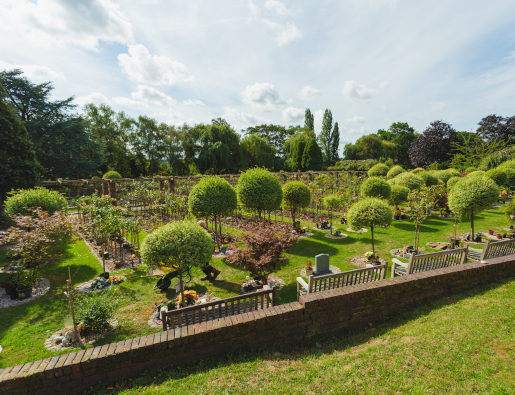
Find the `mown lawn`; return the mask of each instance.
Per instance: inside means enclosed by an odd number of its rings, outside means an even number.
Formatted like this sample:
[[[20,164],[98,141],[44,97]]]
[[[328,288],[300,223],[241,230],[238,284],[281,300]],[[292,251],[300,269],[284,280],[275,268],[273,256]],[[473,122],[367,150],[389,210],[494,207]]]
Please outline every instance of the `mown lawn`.
[[[52,333],[63,327],[64,320],[70,316],[67,299],[63,293],[70,266],[75,285],[92,279],[102,271],[100,264],[82,240],[73,240],[63,246],[63,251],[54,262],[41,269],[40,276],[50,279],[52,287],[49,293],[38,300],[19,306],[0,309],[0,344],[4,349],[0,356],[0,368],[52,356],[57,354],[44,348],[44,341]],[[99,345],[157,332],[146,323],[158,304],[175,296],[175,291],[169,290],[164,293],[152,290],[156,278],[141,278],[145,273],[141,267],[122,272],[129,279],[117,287],[113,297],[120,300],[118,312],[119,327],[108,336],[94,344]],[[314,230],[315,236],[303,239],[287,254],[290,258],[288,263],[276,274],[287,282],[285,288],[277,294],[278,303],[286,303],[296,300],[296,278],[308,260],[314,261],[315,254],[328,253],[331,257],[331,264],[345,270],[356,268],[350,264],[351,257],[360,256],[371,249],[370,233],[356,234],[347,232],[348,238],[337,240],[325,238],[326,232]],[[199,281],[203,274],[198,268],[193,271],[193,280],[188,287],[200,293],[211,292],[222,298],[240,294],[240,287],[248,273],[241,267],[227,264],[224,260],[216,259],[213,265],[223,272],[214,283]],[[379,228],[375,230],[376,251],[391,263],[389,250],[413,243],[414,225],[410,222],[393,222],[391,228]],[[453,232],[453,220],[434,216],[427,219],[422,226],[421,245],[431,241],[447,241]],[[483,231],[490,229],[500,230],[506,226],[502,208],[498,208],[476,215],[476,230]],[[463,234],[469,231],[468,223],[459,223],[458,233]],[[6,264],[5,252],[0,252],[0,266]],[[302,223],[302,227],[314,224]],[[0,274],[0,282],[6,277]]]

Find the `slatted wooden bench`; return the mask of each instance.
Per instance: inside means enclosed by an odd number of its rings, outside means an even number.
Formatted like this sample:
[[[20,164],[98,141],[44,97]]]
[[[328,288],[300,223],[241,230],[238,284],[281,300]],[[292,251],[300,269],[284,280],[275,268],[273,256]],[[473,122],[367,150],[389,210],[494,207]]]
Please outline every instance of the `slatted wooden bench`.
[[[515,254],[515,239],[508,240],[503,240],[495,242],[491,242],[487,240],[485,246],[482,250],[480,249],[469,249],[468,258],[479,261],[508,255]]]
[[[274,288],[243,295],[219,300],[207,303],[169,311],[161,313],[163,332],[178,327],[188,326],[203,322],[265,308],[270,307],[275,305],[276,288]]]
[[[392,277],[421,272],[462,264],[466,263],[467,259],[468,245],[466,247],[431,253],[423,254],[412,254],[407,264],[395,258],[391,261],[393,262],[391,272]]]
[[[297,296],[328,290],[342,287],[384,279],[386,275],[388,264],[376,265],[369,267],[347,271],[340,273],[315,276],[310,275],[307,282],[301,277],[297,277]]]

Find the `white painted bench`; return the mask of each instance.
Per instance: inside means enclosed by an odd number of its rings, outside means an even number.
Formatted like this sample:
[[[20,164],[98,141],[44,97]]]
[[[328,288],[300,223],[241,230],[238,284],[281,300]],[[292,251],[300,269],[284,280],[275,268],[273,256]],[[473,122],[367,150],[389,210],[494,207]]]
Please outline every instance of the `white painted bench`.
[[[391,272],[392,277],[432,270],[466,263],[467,259],[468,245],[467,247],[448,250],[446,251],[415,255],[412,254],[407,264],[395,258],[391,261],[393,262]]]
[[[515,254],[515,239],[511,239],[509,240],[503,240],[496,242],[491,242],[487,240],[485,246],[482,250],[480,249],[470,249],[468,253],[468,258],[479,261],[508,255]]]
[[[388,265],[386,262],[385,264],[377,265],[369,267],[347,271],[340,273],[316,276],[310,275],[307,282],[301,277],[297,277],[297,296],[338,288],[368,282],[385,279]]]

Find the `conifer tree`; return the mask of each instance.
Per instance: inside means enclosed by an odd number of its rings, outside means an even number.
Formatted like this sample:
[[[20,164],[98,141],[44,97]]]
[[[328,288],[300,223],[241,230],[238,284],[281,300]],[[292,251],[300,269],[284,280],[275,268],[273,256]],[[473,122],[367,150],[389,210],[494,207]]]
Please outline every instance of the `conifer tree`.
[[[313,130],[314,132],[314,116],[311,112],[310,109],[306,109],[305,114],[305,123],[304,127],[309,130]]]
[[[320,147],[324,156],[324,159],[326,162],[331,160],[331,141],[332,119],[332,114],[330,110],[326,109],[324,113],[322,125],[322,130],[319,136],[319,139],[321,147]]]
[[[323,164],[323,159],[322,152],[315,139],[310,139],[306,144],[303,155],[302,160],[302,165],[305,170],[311,170],[318,171],[322,170]]]
[[[334,162],[338,161],[339,157],[338,153],[340,141],[340,135],[338,123],[337,121],[334,126],[333,131],[331,137],[331,161]]]

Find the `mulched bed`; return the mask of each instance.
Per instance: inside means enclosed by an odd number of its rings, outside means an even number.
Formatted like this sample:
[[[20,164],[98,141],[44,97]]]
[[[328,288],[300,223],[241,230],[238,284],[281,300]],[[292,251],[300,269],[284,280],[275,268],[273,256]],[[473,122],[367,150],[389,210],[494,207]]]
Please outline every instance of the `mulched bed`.
[[[330,264],[329,269],[331,272],[331,274],[334,274],[341,273],[341,269],[337,267],[331,265]],[[306,269],[305,267],[300,270],[300,276],[305,277],[309,277],[307,276],[306,275]]]
[[[244,295],[245,294],[262,291],[264,289],[262,288],[254,288],[253,290],[249,291],[245,291],[244,288],[247,285],[254,282],[253,278],[248,280],[241,285],[241,291]],[[275,277],[270,277],[270,279],[274,280],[275,284],[279,286],[276,286],[276,290],[278,291],[282,290],[285,286],[285,282],[283,279]]]
[[[133,253],[129,250],[123,248],[123,253],[124,259],[123,263],[115,262],[114,258],[110,254],[110,258],[105,260],[105,267],[107,272],[112,272],[120,270],[127,269],[134,267],[141,266],[137,258],[132,258]],[[98,260],[102,268],[101,246],[97,245],[89,240],[83,233],[79,233],[82,237],[84,241],[88,246],[93,254]],[[120,257],[118,255],[118,260]]]
[[[351,229],[352,228],[347,228],[346,231],[353,233],[363,233],[368,232],[368,230],[364,228],[361,229],[356,231]]]
[[[103,338],[117,328],[118,324],[118,320],[110,320],[110,328],[103,331],[95,332],[89,332],[85,335],[80,333],[81,338],[81,342],[74,341],[63,346],[60,340],[55,339],[63,336],[69,330],[64,328],[54,333],[45,341],[44,345],[46,349],[53,351],[59,351],[65,349],[70,349],[80,347],[87,344],[92,344],[96,341]]]
[[[351,264],[363,268],[365,268],[367,264],[372,263],[366,257],[362,256],[358,256],[351,259]],[[387,261],[385,259],[381,258],[379,258],[380,263],[383,264],[387,263]]]
[[[26,303],[30,302],[41,297],[45,294],[50,290],[50,281],[44,278],[40,278],[40,279],[35,285],[32,289],[32,296],[29,298],[12,300],[10,296],[5,293],[5,290],[1,289],[0,296],[0,308],[15,306]]]
[[[74,291],[78,293],[82,294],[100,291],[106,290],[118,285],[122,283],[127,280],[127,279],[124,275],[123,277],[122,276],[123,280],[122,282],[117,284],[113,284],[109,283],[108,287],[102,288],[93,289],[92,290],[91,285],[95,279],[85,282],[74,287]]]
[[[328,233],[324,235],[324,237],[332,239],[343,239],[347,237],[349,236],[346,234],[341,233],[340,236],[337,236],[333,233],[332,235]]]

